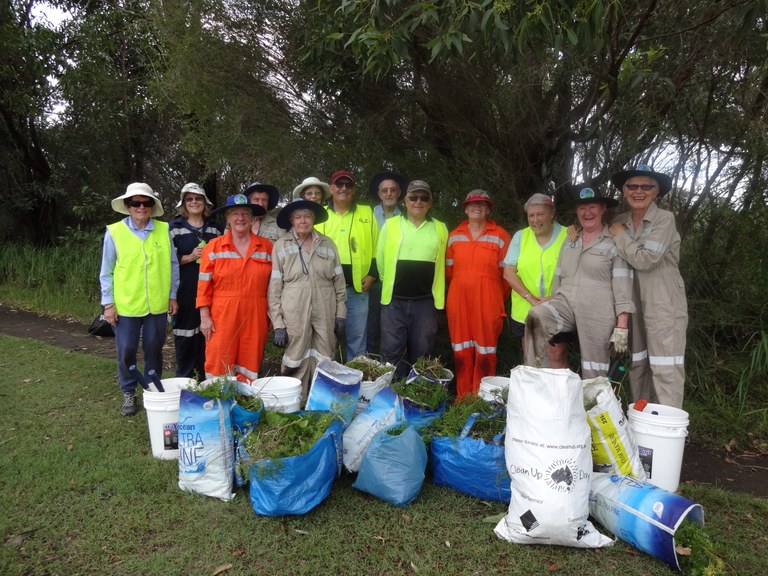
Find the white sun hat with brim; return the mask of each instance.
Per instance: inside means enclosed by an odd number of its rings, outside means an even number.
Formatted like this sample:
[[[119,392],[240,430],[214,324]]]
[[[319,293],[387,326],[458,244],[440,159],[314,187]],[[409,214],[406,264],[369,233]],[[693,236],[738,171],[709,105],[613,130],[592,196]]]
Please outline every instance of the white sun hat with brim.
[[[178,209],[182,207],[184,199],[185,194],[194,194],[198,195],[203,196],[205,202],[209,207],[214,205],[208,198],[205,191],[201,186],[193,182],[189,183],[185,184],[181,191],[181,194],[178,202],[175,208]]]
[[[125,205],[125,200],[137,196],[144,196],[153,199],[155,202],[150,217],[158,217],[164,215],[164,210],[158,193],[154,192],[150,186],[145,183],[136,182],[129,184],[125,192],[111,201],[112,210],[122,214],[131,215],[128,209]]]
[[[322,202],[323,202],[329,198],[330,194],[329,185],[315,177],[308,177],[302,181],[299,185],[294,188],[293,193],[293,199],[297,199],[301,198],[301,194],[307,187],[314,186],[321,188],[323,192]]]

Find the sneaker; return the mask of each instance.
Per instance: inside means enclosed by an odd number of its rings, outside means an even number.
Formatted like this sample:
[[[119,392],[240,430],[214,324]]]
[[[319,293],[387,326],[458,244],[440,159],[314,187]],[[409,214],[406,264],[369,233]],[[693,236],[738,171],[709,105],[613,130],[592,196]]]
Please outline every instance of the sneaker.
[[[123,403],[121,407],[120,412],[123,416],[131,416],[137,413],[136,393],[123,393]]]

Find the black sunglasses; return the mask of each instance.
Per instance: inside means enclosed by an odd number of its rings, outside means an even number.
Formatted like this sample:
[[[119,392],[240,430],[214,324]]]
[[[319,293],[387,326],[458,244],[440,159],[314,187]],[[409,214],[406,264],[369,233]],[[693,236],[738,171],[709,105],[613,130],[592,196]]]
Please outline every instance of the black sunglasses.
[[[129,206],[135,208],[139,208],[137,207],[142,206],[146,208],[150,208],[154,206],[155,202],[152,200],[141,201],[135,200],[131,200],[127,202]]]
[[[426,203],[430,201],[431,200],[431,196],[430,195],[422,194],[410,194],[409,193],[408,198],[411,202],[415,202],[420,201]]]

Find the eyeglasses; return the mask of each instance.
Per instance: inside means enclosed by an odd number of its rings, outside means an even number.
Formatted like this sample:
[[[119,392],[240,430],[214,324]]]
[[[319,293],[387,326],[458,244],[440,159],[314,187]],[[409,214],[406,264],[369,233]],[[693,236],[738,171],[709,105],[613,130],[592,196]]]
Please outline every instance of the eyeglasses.
[[[415,202],[420,201],[426,203],[432,200],[430,195],[422,194],[411,194],[407,196],[409,197],[408,198],[411,202]]]
[[[645,191],[649,191],[656,188],[656,184],[625,184],[624,186],[627,190],[631,191],[635,191],[639,189]]]
[[[355,184],[350,182],[335,182],[334,186],[339,189],[345,189],[343,188],[350,189],[355,188]]]
[[[140,201],[136,200],[132,200],[128,202],[128,206],[135,208],[142,206],[146,208],[150,208],[154,206],[155,202],[152,200]]]
[[[185,196],[185,202],[191,203],[192,202],[203,202],[203,201],[202,197],[195,195],[187,195],[189,196]]]

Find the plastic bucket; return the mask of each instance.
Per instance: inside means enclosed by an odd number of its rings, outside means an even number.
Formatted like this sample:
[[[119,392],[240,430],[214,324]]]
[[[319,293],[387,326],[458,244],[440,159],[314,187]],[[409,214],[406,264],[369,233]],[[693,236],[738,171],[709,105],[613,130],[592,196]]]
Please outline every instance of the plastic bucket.
[[[178,433],[180,390],[195,386],[196,380],[189,378],[170,378],[161,380],[165,392],[155,392],[147,390],[143,391],[143,403],[146,413],[153,457],[163,460],[176,460],[178,456]]]
[[[299,411],[301,407],[302,391],[302,387],[301,380],[296,378],[284,376],[275,376],[271,377],[260,378],[252,382],[252,386],[256,391],[257,395],[262,399],[266,410],[288,413]]]
[[[670,492],[675,492],[679,485],[685,441],[689,419],[688,413],[680,409],[664,405],[648,403],[642,412],[635,410],[633,404],[629,404],[628,415],[629,425],[637,442],[641,461],[649,482]]]
[[[479,397],[487,401],[494,402],[500,402],[502,393],[504,390],[508,390],[510,381],[510,377],[496,376],[486,376],[481,379],[481,381],[478,392]]]

